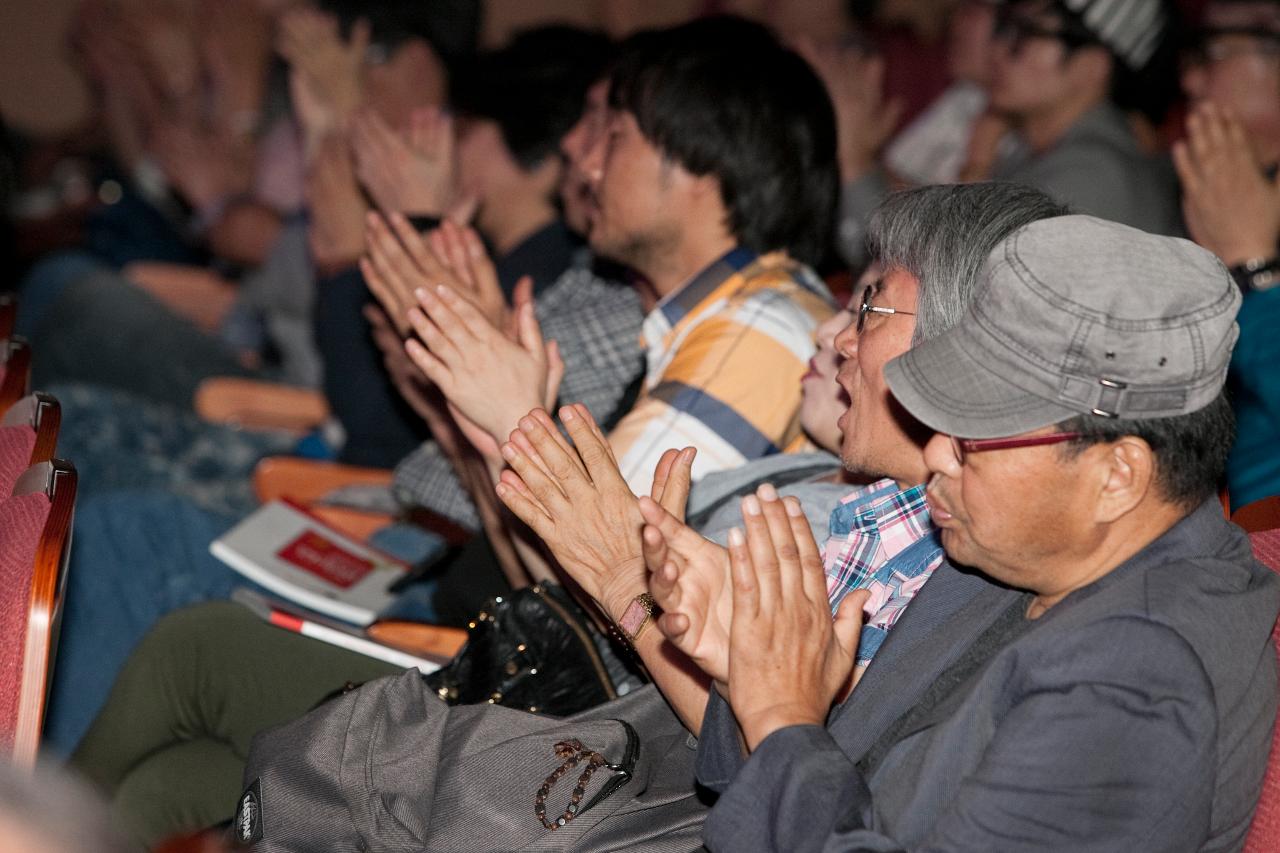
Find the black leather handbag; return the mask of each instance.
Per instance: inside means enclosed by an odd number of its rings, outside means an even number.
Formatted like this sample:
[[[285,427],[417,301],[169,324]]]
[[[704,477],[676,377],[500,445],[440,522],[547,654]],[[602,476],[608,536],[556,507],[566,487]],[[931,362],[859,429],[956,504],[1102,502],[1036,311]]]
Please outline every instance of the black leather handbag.
[[[447,703],[451,705],[490,703],[553,716],[567,716],[616,698],[617,691],[597,646],[587,617],[561,586],[545,582],[492,599],[468,625],[469,639],[451,662],[423,679]]]

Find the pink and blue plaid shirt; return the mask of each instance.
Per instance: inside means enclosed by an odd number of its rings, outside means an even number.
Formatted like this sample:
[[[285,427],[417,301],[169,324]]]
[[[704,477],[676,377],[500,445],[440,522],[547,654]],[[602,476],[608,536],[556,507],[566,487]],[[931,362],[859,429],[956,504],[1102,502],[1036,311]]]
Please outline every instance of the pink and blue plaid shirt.
[[[901,490],[893,480],[884,479],[857,490],[843,498],[831,515],[829,536],[822,551],[833,613],[846,594],[857,589],[870,589],[871,595],[864,609],[866,616],[858,651],[858,665],[869,663],[889,630],[944,557],[937,528],[933,525],[926,501],[924,484]]]

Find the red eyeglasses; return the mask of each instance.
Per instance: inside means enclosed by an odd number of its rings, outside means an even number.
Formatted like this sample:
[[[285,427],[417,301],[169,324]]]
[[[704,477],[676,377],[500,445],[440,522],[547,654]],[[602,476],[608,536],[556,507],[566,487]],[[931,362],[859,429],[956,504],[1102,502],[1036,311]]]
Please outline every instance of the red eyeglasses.
[[[963,464],[967,454],[994,450],[1009,449],[1056,444],[1078,439],[1083,436],[1079,432],[1058,432],[1039,436],[985,439],[967,439],[950,436],[952,447],[958,461]]]

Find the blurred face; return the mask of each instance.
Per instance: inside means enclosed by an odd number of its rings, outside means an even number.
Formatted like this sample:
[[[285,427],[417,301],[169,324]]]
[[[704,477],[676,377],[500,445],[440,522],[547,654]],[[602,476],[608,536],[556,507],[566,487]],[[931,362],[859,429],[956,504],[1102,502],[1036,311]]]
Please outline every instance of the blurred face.
[[[802,378],[802,399],[800,411],[801,426],[810,439],[820,447],[833,453],[840,453],[841,435],[838,421],[849,406],[849,399],[845,391],[836,381],[836,375],[842,359],[835,346],[836,337],[854,322],[856,306],[838,311],[819,326],[816,333],[817,351],[809,363],[809,370]],[[850,303],[858,299],[858,291],[856,287]]]
[[[885,314],[867,313],[860,334],[854,321],[835,337],[835,349],[844,360],[837,371],[837,380],[848,396],[848,408],[838,421],[842,434],[841,457],[845,468],[852,472],[876,476],[888,476],[902,483],[913,485],[923,482],[926,474],[920,449],[923,445],[922,428],[891,398],[884,377],[884,367],[890,360],[910,349],[915,317],[904,314]],[[912,313],[916,311],[919,283],[912,274],[897,268],[888,270],[872,286],[870,301],[872,305]]]
[[[952,78],[972,82],[985,87],[990,83],[996,6],[992,3],[975,0],[962,0],[952,12],[948,22],[947,60],[949,72]]]
[[[560,149],[564,162],[559,189],[566,222],[569,228],[580,234],[588,234],[595,202],[590,179],[583,168],[586,155],[606,132],[609,116],[607,103],[608,79],[596,82],[586,93],[583,112],[578,121],[561,140]]]
[[[1198,48],[1184,56],[1182,86],[1192,102],[1211,101],[1232,110],[1253,136],[1273,136],[1273,145],[1280,146],[1280,7],[1273,3],[1241,4],[1210,4],[1205,13],[1203,38]],[[1277,33],[1274,39],[1248,33],[1260,29]]]
[[[630,266],[644,274],[656,263],[670,255],[679,244],[683,225],[681,215],[694,178],[680,166],[666,158],[643,136],[633,115],[626,111],[610,110],[605,131],[584,154],[584,165],[595,199],[589,235],[592,248],[603,256]]]
[[[367,102],[387,124],[396,129],[403,129],[408,126],[412,112],[419,107],[443,104],[445,98],[446,76],[442,64],[432,49],[421,39],[411,39],[400,44],[389,55],[371,45],[364,68],[364,83]]]
[[[464,195],[473,196],[483,202],[500,195],[507,183],[518,176],[519,170],[506,145],[498,124],[490,119],[471,117],[460,117],[455,120],[455,149],[458,189]]]
[[[949,436],[935,433],[925,448],[925,459],[931,474],[927,494],[933,522],[941,529],[943,547],[954,562],[978,568],[1004,583],[1042,593],[1055,593],[1056,567],[1073,561],[1073,549],[1089,549],[1093,494],[1087,491],[1089,480],[1080,469],[1089,464],[1090,453],[1072,456],[1057,445],[1033,446],[965,453],[962,463]],[[1028,431],[1027,436],[1054,433],[1057,426]]]
[[[1080,83],[1077,72],[1079,56],[1068,48],[1073,41],[1066,32],[1063,18],[1053,11],[1047,0],[1024,0],[1001,9],[995,32],[991,64],[990,96],[992,108],[1015,118],[1032,118],[1051,111],[1075,94]]]

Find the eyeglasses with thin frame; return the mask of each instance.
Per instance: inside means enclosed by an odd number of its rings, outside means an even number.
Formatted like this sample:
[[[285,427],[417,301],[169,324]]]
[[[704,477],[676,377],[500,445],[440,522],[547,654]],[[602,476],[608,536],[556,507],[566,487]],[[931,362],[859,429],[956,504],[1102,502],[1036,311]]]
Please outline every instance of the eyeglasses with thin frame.
[[[911,312],[892,308],[875,306],[870,303],[873,292],[878,291],[883,278],[864,288],[858,309],[855,329],[856,333],[861,334],[865,325],[867,313],[872,313],[884,315],[892,315],[899,314],[909,316],[915,316],[915,312]]]
[[[966,439],[953,436],[949,436],[956,459],[963,465],[967,454],[987,451],[1057,444],[1082,438],[1082,434],[1077,432],[1057,432],[1038,436],[983,439]]]
[[[1199,66],[1218,63],[1242,55],[1280,56],[1280,32],[1263,27],[1206,27],[1195,33],[1183,48],[1180,58],[1185,66]]]
[[[1029,41],[1036,39],[1059,41],[1069,52],[1083,47],[1097,43],[1097,38],[1084,29],[1073,27],[1068,23],[1058,28],[1046,27],[1005,5],[998,8],[993,34],[996,39],[1008,41],[1012,55],[1018,55]]]

